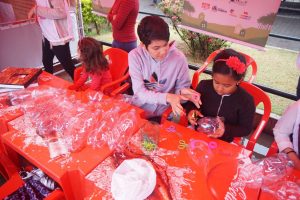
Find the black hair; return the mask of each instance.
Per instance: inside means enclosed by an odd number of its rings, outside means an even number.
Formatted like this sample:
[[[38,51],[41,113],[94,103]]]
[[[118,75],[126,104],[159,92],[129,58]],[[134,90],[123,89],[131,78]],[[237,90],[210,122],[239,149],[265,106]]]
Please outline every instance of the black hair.
[[[138,35],[140,40],[146,47],[146,49],[150,43],[154,40],[163,40],[168,42],[170,37],[169,27],[167,23],[161,18],[157,16],[147,16],[143,18],[139,24],[137,30]]]
[[[243,55],[236,51],[232,49],[228,48],[223,50],[219,53],[218,53],[214,59],[214,63],[212,69],[212,73],[219,73],[225,75],[230,75],[232,76],[234,80],[239,81],[243,79],[246,73],[246,69],[244,73],[240,74],[228,66],[227,67],[226,61],[216,61],[222,59],[227,59],[232,56],[237,57],[240,61],[246,65],[246,59]]]

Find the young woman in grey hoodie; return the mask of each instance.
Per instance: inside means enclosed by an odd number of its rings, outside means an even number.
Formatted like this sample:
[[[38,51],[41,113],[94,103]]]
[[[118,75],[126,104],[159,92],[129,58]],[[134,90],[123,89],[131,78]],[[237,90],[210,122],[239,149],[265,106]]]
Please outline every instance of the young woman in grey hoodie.
[[[190,89],[189,90],[191,82],[190,80],[187,60],[183,53],[176,48],[174,42],[169,42],[169,36],[170,36],[168,24],[162,19],[156,16],[146,16],[140,23],[137,30],[141,45],[140,45],[129,53],[129,72],[132,80],[132,84],[134,95],[134,104],[139,107],[145,110],[148,118],[160,116],[170,105],[175,115],[184,113],[181,105],[181,101],[190,100],[194,102],[198,107],[200,103],[200,98],[198,93]]]

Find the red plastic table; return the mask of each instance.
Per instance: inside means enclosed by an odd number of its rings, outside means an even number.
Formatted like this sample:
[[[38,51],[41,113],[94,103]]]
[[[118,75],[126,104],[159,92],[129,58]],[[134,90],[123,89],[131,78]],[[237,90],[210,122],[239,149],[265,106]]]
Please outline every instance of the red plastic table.
[[[94,149],[90,146],[86,146],[80,151],[71,153],[68,157],[63,158],[63,157],[51,160],[47,146],[40,146],[32,144],[25,144],[26,139],[26,135],[22,134],[17,130],[14,129],[12,125],[13,123],[12,119],[19,120],[15,119],[23,114],[22,112],[17,116],[11,117],[8,115],[3,116],[3,123],[6,128],[1,135],[1,139],[7,153],[12,160],[17,160],[18,154],[22,156],[34,165],[42,170],[61,186],[67,199],[84,199],[84,193],[83,180],[85,176],[108,156],[112,152],[106,144],[100,149]],[[71,83],[47,73],[44,71],[38,79],[39,85],[64,88],[68,87]],[[137,110],[137,122],[133,131],[135,133],[144,122],[144,120],[139,117],[145,112],[130,105],[128,105],[128,109],[133,108]],[[80,93],[75,93],[76,97],[83,100],[86,99],[85,93],[78,92]],[[8,126],[10,130],[7,133]],[[110,98],[105,96],[104,96],[104,98]],[[11,124],[9,124],[10,120]]]
[[[208,138],[206,135],[168,121],[165,121],[160,128],[159,142],[158,146],[161,151],[167,152],[177,152],[177,154],[170,155],[166,154],[158,157],[169,167],[165,170],[168,171],[169,180],[175,177],[173,183],[176,187],[173,186],[173,190],[182,191],[181,194],[176,198],[191,199],[206,199],[206,200],[219,198],[224,199],[224,195],[228,192],[230,192],[229,187],[236,172],[238,161],[236,157],[240,156],[246,158],[249,154],[249,152],[238,146],[227,143],[217,139]],[[184,141],[188,144],[191,139],[195,141],[200,141],[205,142],[211,145],[213,144],[215,149],[210,156],[210,160],[205,171],[202,165],[197,165],[190,157],[186,148],[181,148],[180,145],[181,145],[180,141]],[[92,181],[86,177],[85,184],[87,187],[86,192],[89,193],[89,197],[101,198],[107,195],[107,192],[95,185],[98,183]],[[249,199],[256,199],[259,191],[257,190],[250,191],[245,189]],[[227,167],[221,172],[217,171],[219,165],[223,165],[223,162]],[[219,180],[214,180],[217,174]],[[172,194],[175,195],[175,200],[177,194],[173,191]],[[227,175],[222,177],[222,173]]]

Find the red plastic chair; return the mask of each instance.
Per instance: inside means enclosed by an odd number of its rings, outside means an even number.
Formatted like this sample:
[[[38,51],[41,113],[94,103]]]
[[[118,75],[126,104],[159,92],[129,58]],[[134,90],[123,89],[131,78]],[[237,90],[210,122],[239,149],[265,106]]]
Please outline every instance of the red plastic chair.
[[[279,151],[276,141],[273,141],[273,142],[269,148],[268,152],[267,152],[266,156],[271,156],[279,152]]]
[[[253,96],[255,106],[257,106],[261,103],[263,104],[264,110],[263,108],[263,113],[261,119],[259,123],[251,135],[247,144],[246,145],[246,149],[253,151],[256,143],[259,136],[262,132],[267,123],[268,120],[270,116],[271,110],[271,102],[269,97],[264,91],[252,84],[248,82],[242,82],[240,83],[240,87],[241,87],[247,91],[247,92]],[[239,140],[240,138],[236,139],[235,138],[235,142]]]
[[[214,59],[218,53],[222,51],[221,49],[219,50],[217,50],[210,54],[208,58],[206,60],[204,64],[194,73],[192,81],[192,88],[195,90],[199,82],[199,78],[202,73]],[[238,53],[242,54],[246,59],[246,65],[247,67],[251,66],[252,68],[252,73],[250,77],[249,78],[248,82],[251,83],[253,82],[256,76],[257,70],[257,65],[254,59],[247,55],[247,54],[240,52]]]
[[[210,54],[209,56],[201,67],[194,73],[192,81],[192,88],[195,90],[197,86],[200,81],[200,76],[202,73],[214,59],[218,53],[222,51],[222,49],[219,49]],[[245,56],[246,60],[246,65],[248,68],[251,64],[252,68],[252,73],[250,77],[249,78],[248,82],[251,83],[253,82],[256,76],[257,70],[257,65],[254,59],[247,55],[241,52],[238,52]],[[173,109],[169,108],[163,113],[161,121],[162,124],[165,121],[172,111],[172,110]],[[187,126],[188,123],[186,119],[184,119],[180,118],[180,120],[179,124],[184,125],[182,126]]]
[[[129,78],[128,65],[128,53],[125,51],[121,49],[115,48],[110,48],[106,50],[103,53],[106,57],[108,59],[110,70],[111,76],[112,74],[112,79],[113,81],[102,86],[100,90],[101,91],[109,95],[116,95],[125,91],[129,88],[130,84],[128,83],[122,83],[125,81]],[[76,82],[80,77],[80,75],[82,71],[82,67],[77,67],[74,72],[74,82]]]
[[[6,155],[4,152],[0,151],[0,163],[1,173],[2,177],[6,179],[6,181],[0,188],[0,199],[3,199],[9,195],[13,193],[25,184],[21,177],[20,178],[19,171],[20,171]],[[50,193],[45,199],[46,200],[64,200],[65,198],[63,191],[59,189],[57,189]]]
[[[18,172],[19,170],[3,152],[0,152],[0,157],[1,175],[7,180],[0,188],[0,199],[4,199],[7,196],[11,194],[19,188],[23,186],[25,184],[24,183],[20,176]]]
[[[261,103],[263,104],[264,108],[264,112],[260,121],[256,128],[251,135],[247,144],[246,145],[246,149],[253,151],[258,138],[264,128],[265,127],[270,116],[271,110],[271,102],[269,96],[262,90],[254,85],[250,84],[252,83],[245,82],[244,81],[240,83],[240,87],[241,87],[247,91],[247,92],[253,96],[255,106],[257,106]],[[168,115],[170,114],[172,110],[168,109],[162,116],[162,123],[166,120]],[[186,117],[184,116],[185,117],[181,117],[179,124],[186,126],[188,122],[187,121]],[[238,138],[234,138],[234,143],[239,144],[241,144],[241,139],[239,136]]]

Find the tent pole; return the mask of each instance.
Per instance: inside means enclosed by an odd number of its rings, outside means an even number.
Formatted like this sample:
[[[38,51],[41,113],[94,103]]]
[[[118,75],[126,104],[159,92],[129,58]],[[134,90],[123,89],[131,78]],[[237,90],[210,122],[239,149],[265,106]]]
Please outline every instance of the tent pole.
[[[84,31],[83,22],[82,11],[81,0],[77,0],[77,20],[78,18],[77,22],[79,35],[79,39],[83,38],[85,34]]]

